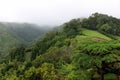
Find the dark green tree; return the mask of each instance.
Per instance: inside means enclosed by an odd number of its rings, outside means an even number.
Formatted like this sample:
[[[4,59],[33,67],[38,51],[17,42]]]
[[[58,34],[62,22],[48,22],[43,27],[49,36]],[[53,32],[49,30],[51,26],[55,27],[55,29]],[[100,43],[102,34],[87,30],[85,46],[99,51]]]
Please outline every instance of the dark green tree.
[[[25,59],[25,46],[23,45],[21,45],[17,47],[14,47],[11,51],[9,55],[10,55],[10,59],[12,60],[16,59],[18,61],[22,61],[22,63]]]
[[[118,67],[111,67],[116,65],[114,64],[119,64],[120,60],[120,42],[118,41],[87,41],[82,43],[81,43],[78,48],[80,51],[76,56],[74,59],[74,62],[76,62],[79,68],[80,68],[93,71],[95,72],[96,70],[100,76],[99,80],[100,78],[100,80],[104,80],[104,74],[109,73],[113,73],[119,75],[119,73],[120,67],[116,68]],[[91,79],[94,74],[94,73],[91,72]]]

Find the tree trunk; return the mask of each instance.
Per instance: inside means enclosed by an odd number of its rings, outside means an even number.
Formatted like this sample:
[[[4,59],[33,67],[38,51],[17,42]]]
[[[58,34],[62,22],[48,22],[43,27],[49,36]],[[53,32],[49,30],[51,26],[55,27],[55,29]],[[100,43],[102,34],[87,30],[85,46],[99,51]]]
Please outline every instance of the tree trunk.
[[[98,80],[104,80],[104,70],[106,66],[105,60],[104,62],[103,60],[101,65],[102,67],[100,70],[100,79]]]
[[[116,80],[120,80],[119,75],[120,74],[116,74]]]
[[[104,80],[104,73],[102,69],[100,72],[100,79],[98,80]]]

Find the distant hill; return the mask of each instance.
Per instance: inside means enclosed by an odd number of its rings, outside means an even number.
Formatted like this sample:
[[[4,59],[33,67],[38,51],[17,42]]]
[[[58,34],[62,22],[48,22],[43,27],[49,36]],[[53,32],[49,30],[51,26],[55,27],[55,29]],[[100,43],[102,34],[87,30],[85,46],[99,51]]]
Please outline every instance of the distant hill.
[[[0,25],[0,55],[2,56],[6,55],[11,48],[18,45],[19,44],[21,44],[26,43],[26,44],[33,41],[39,37],[41,36],[48,31],[49,31],[49,28],[41,27],[37,25],[33,24],[23,23],[15,23],[1,22]]]
[[[91,16],[82,20],[80,19],[74,19],[70,21],[65,23],[59,27],[52,30],[46,33],[41,39],[37,39],[37,40],[32,46],[28,47],[21,45],[15,47],[10,51],[8,56],[2,61],[1,60],[0,69],[0,79],[3,80],[119,80],[120,74],[120,34],[120,20],[116,18],[104,14],[100,14],[96,13]],[[1,27],[1,36],[3,37],[1,45],[2,44],[4,45],[3,49],[7,50],[5,44],[8,43],[19,43],[22,39],[23,43],[24,41],[28,42],[33,40],[33,37],[29,37],[30,31],[26,31],[26,30],[30,30],[23,27],[16,27],[19,29],[14,28],[12,23],[12,27],[13,28],[6,28],[4,27],[6,24],[1,24],[3,27]],[[29,29],[34,33],[38,31],[35,29]],[[29,33],[29,34],[24,35],[24,30]],[[10,26],[11,24],[7,24],[8,25]]]

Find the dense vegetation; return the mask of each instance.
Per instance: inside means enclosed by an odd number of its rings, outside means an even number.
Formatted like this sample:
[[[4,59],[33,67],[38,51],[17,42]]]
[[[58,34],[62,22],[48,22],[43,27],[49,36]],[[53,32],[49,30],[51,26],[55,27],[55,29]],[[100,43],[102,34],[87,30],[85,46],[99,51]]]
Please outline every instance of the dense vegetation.
[[[84,27],[90,29],[98,30],[104,33],[104,32],[110,34],[116,35],[120,35],[120,19],[118,19],[114,17],[103,14],[94,13],[96,14],[92,14],[89,18],[83,19],[82,23],[82,27]]]
[[[0,63],[0,79],[3,80],[116,80],[114,79],[119,80],[120,74],[120,41],[112,37],[116,37],[115,35],[119,36],[119,26],[120,26],[119,22],[120,20],[116,18],[101,14],[96,13],[86,19],[80,20],[82,19],[74,19],[62,25],[62,29],[61,29],[57,31],[56,30],[48,32],[45,36],[36,42],[36,44],[30,47],[27,47],[23,45],[21,45],[18,47],[14,47],[10,52],[9,56],[7,56],[7,59]]]
[[[27,44],[32,42],[37,38],[41,36],[47,32],[49,30],[43,27],[38,27],[37,25],[24,23],[13,23],[1,22],[0,25],[0,56],[1,54],[0,58],[1,58],[9,54],[10,49],[14,46],[17,46],[19,44]]]

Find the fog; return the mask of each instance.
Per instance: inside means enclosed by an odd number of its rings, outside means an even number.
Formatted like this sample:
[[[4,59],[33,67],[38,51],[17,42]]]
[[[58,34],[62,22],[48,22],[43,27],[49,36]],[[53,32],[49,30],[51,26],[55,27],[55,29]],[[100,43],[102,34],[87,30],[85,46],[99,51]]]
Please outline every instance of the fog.
[[[97,12],[110,15],[115,17],[120,18],[120,0],[0,0],[0,21],[3,22],[23,22],[32,23],[40,25],[48,25],[53,26],[60,25],[65,22],[69,21],[70,19],[83,17],[87,17],[91,15],[93,13]]]

